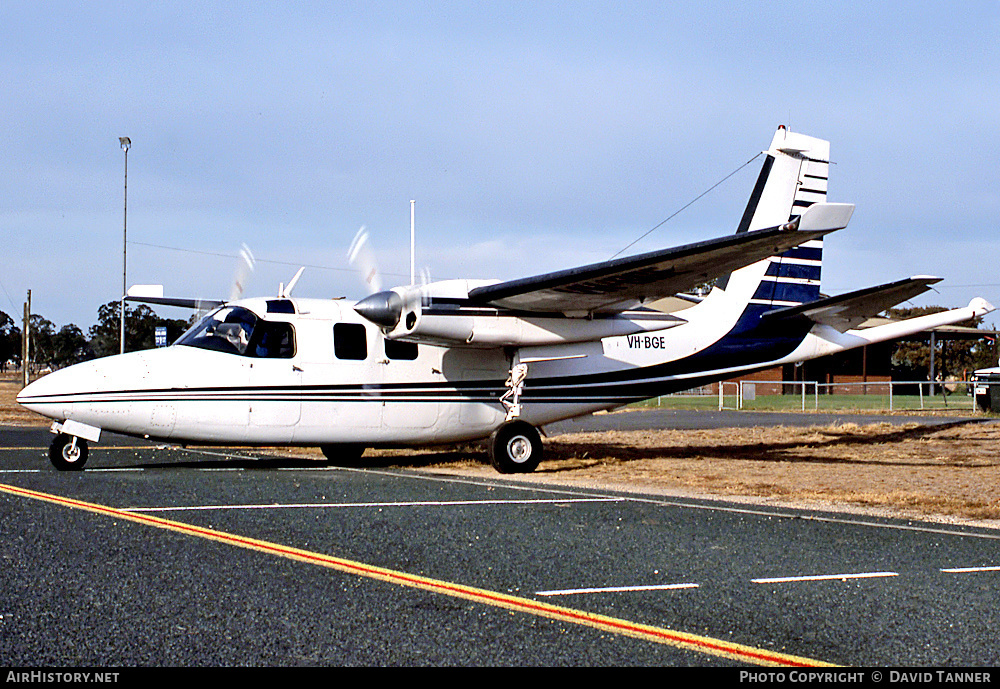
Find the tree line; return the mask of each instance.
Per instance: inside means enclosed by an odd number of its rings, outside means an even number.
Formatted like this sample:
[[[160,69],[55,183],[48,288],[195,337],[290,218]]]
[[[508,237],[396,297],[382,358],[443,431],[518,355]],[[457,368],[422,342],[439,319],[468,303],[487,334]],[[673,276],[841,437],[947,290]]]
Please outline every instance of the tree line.
[[[83,361],[119,353],[121,346],[120,316],[122,302],[114,301],[101,306],[98,311],[98,321],[85,332],[78,326],[71,323],[58,328],[49,320],[38,314],[31,314],[29,319],[30,337],[30,368],[32,373],[61,368]],[[168,342],[173,342],[191,325],[188,320],[162,318],[146,305],[134,307],[127,305],[125,323],[125,351],[149,349],[155,347],[155,331],[158,326],[166,326]],[[19,323],[0,310],[0,370],[21,366],[22,330]]]
[[[996,337],[985,333],[980,339],[948,339],[946,333],[938,338],[935,350],[935,378],[942,380],[949,379],[964,379],[978,369],[998,366],[998,350]],[[911,339],[892,343],[892,376],[894,380],[925,380],[929,378],[931,353],[930,343],[926,340]],[[901,320],[944,311],[944,307],[928,306],[890,309],[885,313],[889,318]],[[956,324],[961,327],[980,328],[982,317]]]

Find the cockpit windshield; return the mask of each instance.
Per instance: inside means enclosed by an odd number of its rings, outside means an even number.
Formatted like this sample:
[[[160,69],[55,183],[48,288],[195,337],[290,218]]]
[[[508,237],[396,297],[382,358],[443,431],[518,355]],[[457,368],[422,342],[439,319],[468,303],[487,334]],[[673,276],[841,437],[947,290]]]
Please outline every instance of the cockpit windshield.
[[[175,344],[195,347],[251,357],[266,358],[292,358],[295,352],[294,333],[291,323],[264,321],[246,308],[234,306],[224,306],[207,316],[181,336]]]

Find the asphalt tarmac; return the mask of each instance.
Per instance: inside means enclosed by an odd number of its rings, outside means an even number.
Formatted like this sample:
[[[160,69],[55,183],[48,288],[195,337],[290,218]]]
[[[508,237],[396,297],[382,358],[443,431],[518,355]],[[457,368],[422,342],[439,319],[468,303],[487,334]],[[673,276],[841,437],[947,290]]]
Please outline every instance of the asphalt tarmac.
[[[0,659],[9,667],[574,666],[683,666],[754,667],[762,663],[851,665],[857,668],[995,666],[1000,658],[1000,634],[995,623],[995,592],[1000,579],[1000,531],[986,529],[609,492],[529,485],[506,479],[462,479],[402,468],[342,469],[250,451],[172,449],[109,435],[94,447],[85,472],[56,472],[47,462],[45,429],[0,429]]]

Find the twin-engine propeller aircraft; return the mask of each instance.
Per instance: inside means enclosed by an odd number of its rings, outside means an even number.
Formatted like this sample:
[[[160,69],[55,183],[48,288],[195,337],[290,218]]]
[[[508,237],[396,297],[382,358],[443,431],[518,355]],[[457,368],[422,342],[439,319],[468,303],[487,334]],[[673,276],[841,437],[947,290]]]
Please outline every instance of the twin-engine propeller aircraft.
[[[822,237],[847,225],[855,206],[826,202],[830,144],[779,127],[765,156],[763,167],[735,235],[514,281],[452,280],[376,291],[358,302],[291,298],[291,285],[274,298],[237,299],[217,306],[170,347],[109,357],[53,372],[26,387],[16,399],[24,406],[54,420],[50,458],[59,470],[81,469],[102,430],[193,444],[318,445],[331,463],[356,464],[366,447],[423,445],[489,439],[489,455],[495,468],[504,473],[533,471],[543,454],[538,426],[790,362],[798,362],[984,315],[994,308],[978,297],[967,307],[870,328],[858,328],[869,317],[928,289],[938,278],[919,276],[830,298],[820,295]],[[705,299],[682,311],[667,313],[649,307],[650,302],[687,291],[714,278],[715,284]],[[147,301],[205,307],[204,303],[160,298]]]

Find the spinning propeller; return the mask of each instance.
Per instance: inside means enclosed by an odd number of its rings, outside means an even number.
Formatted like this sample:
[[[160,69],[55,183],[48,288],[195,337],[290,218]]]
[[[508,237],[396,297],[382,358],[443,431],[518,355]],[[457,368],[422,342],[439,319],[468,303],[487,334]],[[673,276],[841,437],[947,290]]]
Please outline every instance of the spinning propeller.
[[[363,225],[355,236],[348,253],[349,262],[359,273],[369,293],[367,297],[357,302],[354,307],[361,316],[383,328],[386,333],[396,330],[401,322],[405,331],[413,330],[418,320],[424,291],[422,285],[401,286],[388,290],[381,290],[382,283],[374,252],[369,242],[369,234]],[[426,270],[422,274],[426,284],[429,275]]]
[[[253,272],[255,267],[255,259],[247,245],[243,243],[241,250],[228,301],[231,302],[240,299],[245,291],[250,276]]]

